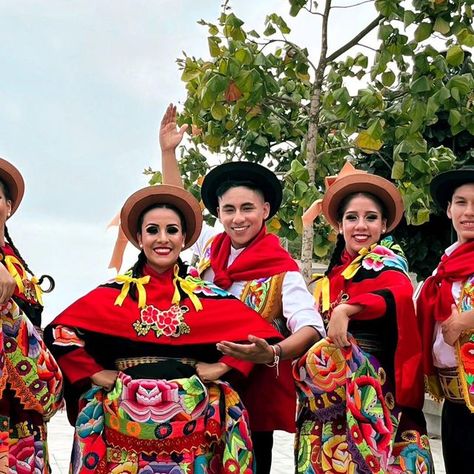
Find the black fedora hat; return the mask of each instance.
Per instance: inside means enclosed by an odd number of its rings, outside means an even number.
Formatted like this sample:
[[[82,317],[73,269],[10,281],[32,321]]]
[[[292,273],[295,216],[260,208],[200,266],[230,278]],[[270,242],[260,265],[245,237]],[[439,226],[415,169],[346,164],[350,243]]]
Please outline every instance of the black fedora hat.
[[[282,186],[276,175],[269,169],[257,163],[242,161],[237,162],[228,162],[220,165],[214,168],[206,175],[202,184],[201,195],[204,204],[211,214],[217,217],[218,200],[217,191],[220,186],[227,182],[250,182],[263,193],[265,201],[270,204],[270,212],[268,218],[272,217],[278,210],[281,204],[282,198]]]
[[[471,183],[474,184],[474,166],[464,166],[464,167],[454,170],[443,172],[434,177],[430,185],[430,192],[432,197],[435,201],[443,210],[447,209],[448,202],[451,201],[454,191],[459,187],[465,184]]]

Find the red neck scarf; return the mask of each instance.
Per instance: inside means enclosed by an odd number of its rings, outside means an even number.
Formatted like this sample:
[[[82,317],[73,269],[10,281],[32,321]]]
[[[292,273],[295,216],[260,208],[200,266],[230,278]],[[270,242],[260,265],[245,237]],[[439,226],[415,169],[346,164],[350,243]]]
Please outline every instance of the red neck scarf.
[[[295,261],[281,245],[277,236],[266,232],[266,228],[264,225],[258,234],[228,268],[227,264],[231,249],[231,238],[225,233],[218,234],[212,242],[211,249],[210,264],[215,274],[214,283],[222,288],[227,289],[236,281],[249,281],[261,278],[267,278],[286,271],[299,271],[298,267]]]
[[[444,322],[451,314],[451,305],[455,303],[452,294],[452,284],[456,281],[464,280],[474,272],[474,241],[470,241],[459,245],[450,255],[444,254],[437,268],[436,274],[428,278],[423,286],[422,290],[417,302],[417,309],[419,322],[423,341],[425,374],[429,374],[433,373],[432,359],[432,348],[434,328],[436,321]]]

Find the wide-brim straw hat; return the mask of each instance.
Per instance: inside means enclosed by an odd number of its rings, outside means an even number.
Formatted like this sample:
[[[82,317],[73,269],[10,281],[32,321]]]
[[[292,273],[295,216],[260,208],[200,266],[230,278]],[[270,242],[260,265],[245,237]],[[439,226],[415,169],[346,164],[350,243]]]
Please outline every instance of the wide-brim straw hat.
[[[189,248],[198,238],[201,232],[203,219],[200,205],[196,198],[190,193],[184,189],[173,185],[155,185],[142,188],[134,193],[127,199],[122,208],[120,216],[120,225],[126,237],[135,247],[139,248],[139,244],[137,239],[139,219],[144,211],[154,205],[159,204],[168,204],[173,206],[179,210],[182,214],[186,225],[186,233],[184,249]]]
[[[18,169],[9,162],[2,158],[0,158],[0,180],[5,183],[8,189],[12,203],[11,204],[11,210],[10,217],[17,210],[22,199],[24,194],[25,184],[22,176]]]
[[[276,175],[266,167],[256,163],[244,161],[238,162],[228,162],[220,165],[212,169],[204,178],[201,189],[201,196],[204,204],[211,214],[217,217],[218,200],[217,191],[220,186],[226,182],[250,182],[263,193],[265,201],[270,204],[270,212],[267,219],[271,218],[279,210],[282,200],[282,186]]]
[[[326,184],[328,188],[322,200],[322,212],[326,219],[334,229],[338,229],[339,224],[338,219],[338,213],[341,202],[347,196],[354,193],[363,192],[369,193],[377,197],[384,205],[386,213],[387,225],[386,233],[388,233],[396,227],[402,218],[404,210],[403,200],[399,191],[392,182],[382,177],[355,168],[348,161],[337,176],[326,178]]]
[[[448,202],[450,202],[455,191],[459,187],[465,184],[474,183],[474,166],[464,166],[464,167],[454,170],[443,172],[434,177],[430,185],[430,192],[432,197],[435,201],[443,210],[447,209]]]

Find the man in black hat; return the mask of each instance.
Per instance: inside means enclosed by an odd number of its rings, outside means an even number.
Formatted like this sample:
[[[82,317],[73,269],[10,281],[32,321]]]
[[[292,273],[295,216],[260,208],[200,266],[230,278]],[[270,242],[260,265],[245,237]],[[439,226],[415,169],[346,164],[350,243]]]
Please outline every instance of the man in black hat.
[[[244,360],[224,355],[219,364],[201,364],[197,373],[206,379],[219,378],[231,368],[249,374],[246,386],[240,393],[249,412],[258,474],[270,473],[273,431],[277,429],[294,432],[295,406],[295,390],[291,372],[290,360],[304,353],[325,332],[322,319],[315,309],[313,298],[309,292],[296,264],[275,235],[267,233],[265,222],[278,211],[282,197],[281,185],[276,175],[262,165],[242,161],[222,164],[211,170],[203,181],[201,192],[203,201],[209,212],[219,218],[225,232],[218,234],[212,228],[206,227],[193,248],[199,256],[198,269],[204,279],[213,281],[239,298],[273,324],[287,337],[283,342],[270,347],[265,341],[249,335],[249,344],[232,354]],[[175,151],[187,127],[176,128],[176,107],[170,106],[165,113],[160,130],[160,142],[162,153],[163,180],[168,184],[183,185],[175,156]],[[262,363],[252,369],[253,365],[246,361]]]
[[[442,440],[444,460],[447,474],[472,474],[472,448],[474,444],[474,235],[474,167],[465,167],[437,175],[431,182],[431,194],[436,203],[447,212],[457,236],[457,241],[447,248],[435,272],[424,284],[417,302],[417,306],[423,341],[425,377],[429,391],[437,398],[444,398],[442,417]]]

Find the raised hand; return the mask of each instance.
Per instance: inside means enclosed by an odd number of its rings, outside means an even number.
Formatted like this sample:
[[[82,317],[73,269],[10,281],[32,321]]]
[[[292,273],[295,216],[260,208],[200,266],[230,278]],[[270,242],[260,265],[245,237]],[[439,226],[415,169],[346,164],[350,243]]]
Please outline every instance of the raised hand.
[[[185,124],[179,128],[177,127],[176,118],[176,106],[172,104],[169,104],[163,117],[161,123],[159,133],[159,140],[162,153],[170,152],[174,152],[177,146],[179,145],[188,126],[189,125]]]

